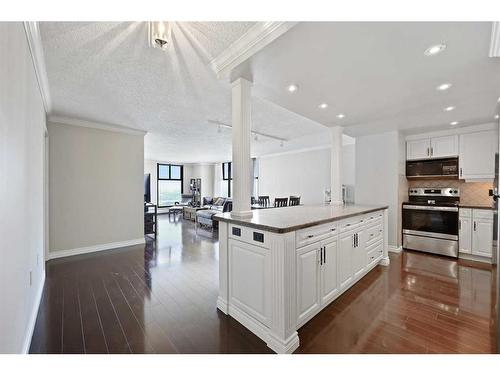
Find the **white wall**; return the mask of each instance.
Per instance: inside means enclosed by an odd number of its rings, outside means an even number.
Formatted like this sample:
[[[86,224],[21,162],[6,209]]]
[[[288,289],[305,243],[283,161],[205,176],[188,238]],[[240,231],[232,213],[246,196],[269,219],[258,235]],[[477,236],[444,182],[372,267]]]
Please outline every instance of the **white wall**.
[[[401,237],[399,227],[400,206],[399,203],[402,198],[400,191],[401,172],[404,176],[404,140],[397,131],[358,137],[356,140],[356,152],[355,161],[356,165],[355,182],[355,202],[358,204],[385,205],[389,205],[389,244],[393,246],[399,246],[401,242]]]
[[[70,250],[127,241],[143,240],[143,195],[144,147],[143,136],[64,124],[49,123],[49,186],[50,248],[51,256],[57,256],[58,251]]]
[[[324,189],[330,187],[330,148],[322,148],[322,149],[271,156],[267,156],[259,158],[259,195],[269,195],[271,198],[271,202],[277,197],[288,197],[291,195],[301,196],[301,204],[320,204],[324,202]]]
[[[0,22],[0,120],[0,302],[0,353],[19,353],[28,350],[44,279],[44,248],[43,175],[45,114],[23,26],[20,22]],[[30,271],[32,281],[30,286]]]
[[[213,196],[214,190],[214,164],[184,164],[184,193],[189,195],[190,179],[195,178],[201,178],[202,183],[201,190],[201,196],[204,197],[209,196]]]
[[[259,169],[259,195],[270,195],[271,201],[276,197],[288,197],[292,195],[301,195],[301,204],[319,204],[324,203],[324,188],[330,188],[330,178],[331,148],[325,147],[319,149],[285,153],[276,155],[258,157]],[[355,185],[355,143],[343,144],[342,165],[342,184]]]

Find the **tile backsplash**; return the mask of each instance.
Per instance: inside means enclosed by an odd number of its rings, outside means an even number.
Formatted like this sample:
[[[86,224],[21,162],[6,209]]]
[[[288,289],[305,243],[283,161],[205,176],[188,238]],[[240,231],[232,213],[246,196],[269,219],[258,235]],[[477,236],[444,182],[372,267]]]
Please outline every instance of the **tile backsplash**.
[[[489,190],[493,188],[493,182],[466,182],[458,180],[408,180],[408,188],[427,187],[451,187],[460,189],[460,203],[468,205],[479,205],[492,206],[492,199],[489,195]]]

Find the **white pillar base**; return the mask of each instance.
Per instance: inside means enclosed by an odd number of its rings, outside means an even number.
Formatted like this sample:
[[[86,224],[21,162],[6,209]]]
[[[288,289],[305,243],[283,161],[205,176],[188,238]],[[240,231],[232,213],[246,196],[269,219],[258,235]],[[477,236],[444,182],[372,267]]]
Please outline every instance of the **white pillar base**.
[[[253,217],[253,211],[249,210],[251,211],[238,211],[240,212],[232,211],[231,213],[231,217],[239,218],[243,219],[245,218],[249,218]]]

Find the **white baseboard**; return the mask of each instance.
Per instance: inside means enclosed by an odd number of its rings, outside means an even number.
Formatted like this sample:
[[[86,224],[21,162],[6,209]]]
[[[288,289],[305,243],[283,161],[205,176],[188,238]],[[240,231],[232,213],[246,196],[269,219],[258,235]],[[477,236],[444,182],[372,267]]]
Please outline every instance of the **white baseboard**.
[[[389,245],[388,247],[388,251],[390,252],[397,253],[401,253],[402,251],[402,246],[397,246]]]
[[[102,244],[72,249],[64,250],[53,251],[49,251],[48,259],[53,259],[84,254],[124,247],[128,246],[139,245],[146,243],[144,238],[130,240],[117,242]]]
[[[489,257],[485,257],[469,254],[459,253],[459,258],[471,261],[474,261],[478,262],[491,264],[492,263],[492,259]]]
[[[23,344],[22,351],[23,354],[28,354],[31,343],[34,330],[38,313],[42,298],[45,280],[45,272],[42,273],[42,278],[39,284],[39,288],[36,294],[34,304],[28,324],[27,330]]]

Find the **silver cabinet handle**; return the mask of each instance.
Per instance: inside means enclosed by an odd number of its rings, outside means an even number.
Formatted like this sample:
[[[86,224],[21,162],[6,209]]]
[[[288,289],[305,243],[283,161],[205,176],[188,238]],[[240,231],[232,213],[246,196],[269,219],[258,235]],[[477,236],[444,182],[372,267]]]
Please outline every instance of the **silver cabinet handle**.
[[[477,225],[476,227],[476,223],[474,220],[473,226],[473,230],[476,231]]]
[[[326,246],[324,246],[323,249],[323,261],[325,265],[327,261],[326,260]]]
[[[431,156],[433,156],[433,147],[431,147],[430,152]]]
[[[462,177],[462,167],[460,167],[460,177]]]
[[[313,238],[315,236],[311,234],[306,237],[310,238]]]
[[[320,247],[320,265],[324,264],[323,263],[323,247]]]
[[[461,221],[459,218],[458,225],[459,230],[461,230]]]
[[[428,146],[427,151],[427,156],[430,156],[430,150]]]

